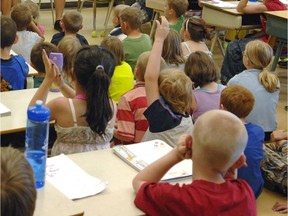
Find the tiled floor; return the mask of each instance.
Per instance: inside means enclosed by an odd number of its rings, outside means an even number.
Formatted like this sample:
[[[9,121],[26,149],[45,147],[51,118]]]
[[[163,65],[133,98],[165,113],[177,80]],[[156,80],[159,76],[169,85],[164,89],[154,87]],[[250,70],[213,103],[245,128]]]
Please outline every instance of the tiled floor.
[[[99,36],[104,29],[104,21],[106,16],[107,8],[97,8],[97,13],[96,26],[98,37],[94,38],[90,37],[93,29],[92,26],[93,21],[92,8],[83,8],[81,12],[84,18],[83,25],[83,29],[79,33],[85,36],[90,44],[100,44],[103,38]],[[278,128],[285,129],[287,128],[287,111],[285,111],[285,106],[287,106],[287,69],[282,69],[277,66],[276,72],[280,78],[281,86],[280,97],[278,105],[278,112],[277,110],[278,118]],[[51,12],[48,8],[44,10],[41,10],[40,15],[40,19],[39,23],[45,26],[45,37],[46,41],[50,41],[52,37],[57,31],[53,29]],[[222,63],[223,58],[219,51],[216,45],[215,52],[213,55],[213,59],[215,60],[220,68]],[[110,17],[110,21],[108,23],[108,31],[113,28],[111,21],[112,17]],[[74,10],[77,8],[69,8],[65,10]],[[209,41],[208,44],[209,46]]]

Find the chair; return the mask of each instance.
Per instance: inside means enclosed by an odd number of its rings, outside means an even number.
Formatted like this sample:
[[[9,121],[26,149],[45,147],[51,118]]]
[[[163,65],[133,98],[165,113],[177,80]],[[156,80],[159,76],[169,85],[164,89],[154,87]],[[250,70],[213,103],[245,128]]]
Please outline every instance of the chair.
[[[101,1],[99,0],[78,0],[78,5],[77,7],[79,12],[81,12],[82,9],[85,1],[93,2],[93,28],[92,37],[97,37],[96,28],[96,3],[105,3],[109,2],[109,4],[105,20],[104,25],[104,30],[105,31],[101,32],[100,36],[103,37],[106,35],[107,27],[108,23],[112,10],[113,6],[115,2],[115,0]]]
[[[54,25],[55,20],[54,19],[54,11],[53,0],[50,0],[51,9],[52,15],[52,24]],[[39,0],[38,4],[39,6],[39,10],[41,7],[41,0]]]

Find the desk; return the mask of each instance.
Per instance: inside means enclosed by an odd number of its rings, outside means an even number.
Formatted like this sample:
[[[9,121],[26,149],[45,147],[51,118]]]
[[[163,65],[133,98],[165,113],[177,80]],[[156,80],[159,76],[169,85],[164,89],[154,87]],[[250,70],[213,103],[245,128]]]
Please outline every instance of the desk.
[[[234,29],[238,30],[245,29],[253,29],[261,27],[262,26],[256,25],[248,25],[242,26],[242,17],[243,13],[239,12],[235,9],[222,8],[220,7],[216,4],[211,4],[211,2],[201,1],[201,4],[203,4],[202,17],[206,24],[217,27],[216,28],[216,33],[212,40],[210,51],[213,52],[216,42],[217,42],[223,56],[225,55],[225,51],[224,50],[220,38],[219,40],[219,35],[221,30]],[[229,3],[234,4],[236,8],[236,5],[240,2],[236,1],[229,1]]]
[[[29,69],[28,76],[33,76],[38,74],[38,73],[30,64],[26,62],[27,66],[28,64]],[[12,50],[11,50],[10,54],[13,55],[18,55]]]
[[[30,89],[20,90],[15,91],[1,92],[0,95],[1,103],[2,103],[11,110],[11,115],[9,116],[0,117],[1,125],[0,134],[4,134],[22,131],[25,131],[26,127],[27,115],[27,109],[30,101],[34,95],[37,90],[35,87],[34,89]],[[49,101],[57,97],[61,96],[63,95],[59,92],[49,92],[48,96],[47,101]]]
[[[155,19],[156,21],[164,11],[165,0],[146,0],[146,7],[151,8],[153,9],[154,13],[154,17],[153,22],[150,33],[150,34],[151,39],[153,35],[156,27]]]
[[[277,37],[279,41],[275,55],[271,68],[271,71],[275,71],[282,49],[283,48],[285,43],[287,43],[287,23],[288,15],[287,11],[272,11],[268,12],[264,12],[267,18],[266,29],[267,34]]]

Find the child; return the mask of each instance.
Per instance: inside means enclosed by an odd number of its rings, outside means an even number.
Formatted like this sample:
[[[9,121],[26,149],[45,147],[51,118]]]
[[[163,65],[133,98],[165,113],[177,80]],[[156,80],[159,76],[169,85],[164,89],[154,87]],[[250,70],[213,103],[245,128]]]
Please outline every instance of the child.
[[[116,6],[115,6],[113,10],[113,16],[112,20],[114,27],[110,33],[109,32],[109,36],[114,36],[118,37],[121,41],[127,37],[122,31],[120,24],[120,14],[122,10],[129,7],[128,5],[120,4]]]
[[[11,50],[13,44],[17,43],[18,39],[17,32],[17,28],[15,23],[10,17],[6,16],[1,16],[1,51],[0,56],[1,58],[0,63],[1,71],[0,69],[1,75],[1,81],[3,77],[11,86],[10,90],[19,90],[25,88],[26,78],[28,74],[29,70],[28,66],[25,62],[25,60],[22,56],[16,55],[17,56],[10,55]]]
[[[241,167],[238,171],[238,178],[246,180],[251,187],[253,191],[256,198],[258,198],[262,191],[264,183],[260,168],[263,157],[263,151],[264,133],[263,129],[259,126],[245,121],[245,117],[252,111],[254,104],[254,97],[252,93],[248,90],[241,86],[236,85],[234,86],[230,86],[226,88],[222,91],[220,103],[221,103],[220,107],[236,115],[244,124],[247,131],[248,137],[248,142],[244,152],[246,159],[247,167]]]
[[[35,186],[33,170],[28,162],[20,151],[11,147],[0,147],[1,157],[1,215],[10,216],[33,216],[34,211],[36,202],[37,192]]]
[[[174,68],[166,69],[160,72],[161,55],[164,41],[170,30],[168,27],[169,23],[163,16],[161,17],[162,23],[160,26],[158,20],[155,39],[149,59],[145,74],[145,88],[148,106],[148,107],[144,114],[149,123],[149,128],[141,141],[146,141],[156,139],[160,139],[173,146],[174,146],[181,134],[191,131],[193,124],[191,117],[187,112],[191,107],[192,99],[191,100],[192,84],[191,80],[180,70]]]
[[[120,98],[117,109],[116,120],[117,127],[114,131],[114,137],[123,144],[139,143],[142,139],[145,133],[148,128],[149,124],[143,113],[147,108],[147,104],[144,79],[145,73],[146,68],[150,54],[150,52],[148,51],[141,54],[138,59],[137,63],[135,67],[134,74],[136,79],[136,83],[133,89],[122,95]],[[165,62],[162,58],[161,69],[165,68]]]
[[[164,41],[162,53],[162,56],[166,63],[169,68],[173,68],[174,67],[184,70],[185,60],[181,48],[181,40],[180,36],[178,32],[172,29],[170,29],[169,33],[165,40]]]
[[[170,28],[175,30],[179,33],[184,21],[184,16],[183,16],[187,10],[189,4],[187,0],[166,0],[165,2],[164,11],[164,15],[168,21],[169,22],[169,26]]]
[[[228,85],[240,85],[246,88],[251,91],[255,98],[255,104],[253,109],[251,113],[247,116],[245,120],[252,123],[256,124],[262,127],[265,132],[265,141],[269,140],[271,132],[277,128],[277,107],[279,95],[279,81],[276,75],[268,72],[267,68],[271,61],[273,57],[273,51],[271,47],[266,43],[262,41],[258,40],[254,40],[247,43],[245,50],[243,54],[243,62],[247,70],[245,70],[241,73],[232,78],[228,83]]]
[[[121,95],[132,89],[134,85],[134,76],[131,68],[129,64],[124,61],[124,51],[122,42],[117,37],[113,36],[109,36],[105,38],[104,38],[102,42],[101,41],[101,46],[104,47],[110,51],[111,51],[115,58],[115,60],[116,66],[112,77],[111,82],[109,89],[109,93],[111,98],[118,104],[119,99]]]
[[[220,74],[217,66],[213,59],[205,53],[200,51],[196,51],[189,56],[186,62],[185,67],[185,71],[186,75],[190,78],[196,88],[192,93],[192,105],[193,121],[195,122],[199,116],[208,111],[214,109],[218,109],[220,105],[220,97],[221,93],[225,86],[217,83],[220,78]]]
[[[44,48],[48,56],[52,52],[58,52],[58,50],[56,46],[55,45],[48,42],[41,42],[39,43],[34,45],[31,51],[30,60],[31,58],[31,66],[36,69],[38,73],[34,78],[33,76],[34,82],[34,88],[38,88],[43,81],[45,77],[45,66],[42,57],[42,51]]]
[[[50,121],[55,120],[55,129],[57,134],[57,138],[53,146],[51,154],[56,155],[63,153],[68,154],[104,149],[110,148],[110,141],[113,136],[114,125],[116,114],[116,107],[112,100],[109,98],[108,89],[115,66],[114,58],[112,54],[104,48],[97,46],[85,46],[80,49],[77,54],[74,66],[75,86],[76,96],[72,99],[64,97],[59,97],[46,104],[51,112]],[[46,74],[45,78],[29,104],[30,106],[35,104],[37,100],[42,100],[45,104],[49,88],[53,81],[58,82],[61,77],[58,68],[50,62],[44,50],[42,54],[46,69]]]
[[[23,3],[26,4],[28,6],[31,11],[32,15],[33,21],[39,30],[43,37],[44,37],[45,30],[43,25],[41,25],[38,23],[39,19],[39,6],[34,2],[30,0],[27,0]]]
[[[235,179],[234,171],[245,163],[245,157],[243,154],[247,141],[247,133],[243,124],[235,115],[226,111],[218,110],[212,110],[202,115],[195,124],[192,131],[192,137],[189,135],[183,135],[179,140],[177,146],[163,157],[149,165],[137,174],[133,180],[133,187],[137,194],[134,202],[136,206],[148,215],[193,215],[197,216],[210,215],[236,215],[234,214],[249,216],[257,216],[255,198],[253,192],[248,184],[243,179]],[[169,183],[159,182],[166,172],[174,165],[185,159],[193,159],[193,168],[192,183],[180,186],[179,184],[173,185]]]
[[[83,18],[83,17],[81,13],[77,11],[73,10],[70,10],[65,13],[61,21],[60,20],[60,25],[63,31],[64,32],[61,32],[54,34],[51,40],[51,43],[55,44],[57,46],[63,37],[67,35],[71,35],[75,37],[80,41],[81,45],[89,45],[88,42],[84,36],[77,33],[82,29],[83,25],[82,26]]]
[[[140,29],[142,22],[142,15],[140,9],[131,7],[122,10],[120,14],[120,23],[122,31],[127,35],[127,39],[126,37],[123,41],[122,40],[124,49],[125,56],[125,60],[131,67],[133,72],[135,65],[140,54],[146,51],[150,51],[152,46],[151,41],[149,35],[141,33]]]
[[[23,3],[21,3],[14,6],[11,13],[11,18],[15,21],[17,28],[18,42],[13,45],[12,46],[12,50],[18,54],[23,56],[25,58],[26,62],[30,63],[30,56],[32,48],[35,44],[43,41],[45,39],[35,32],[39,31],[32,19],[32,15],[31,11],[27,5]],[[27,28],[32,29],[32,31],[28,31]]]
[[[205,43],[205,39],[209,39],[209,34],[207,28],[206,30],[205,22],[201,19],[194,17],[190,17],[192,18],[187,19],[183,24],[180,32],[181,36],[184,41],[181,45],[183,54],[186,59],[187,59],[192,52],[201,51],[207,53],[211,58],[212,54]]]
[[[75,89],[75,77],[73,77],[73,70],[76,56],[77,52],[81,49],[82,46],[77,38],[71,35],[68,35],[63,37],[63,38],[59,43],[57,47],[59,52],[63,54],[63,61],[62,74],[63,78],[67,84],[71,87]],[[67,89],[67,93],[66,97],[71,98],[75,97],[75,91],[72,89]]]

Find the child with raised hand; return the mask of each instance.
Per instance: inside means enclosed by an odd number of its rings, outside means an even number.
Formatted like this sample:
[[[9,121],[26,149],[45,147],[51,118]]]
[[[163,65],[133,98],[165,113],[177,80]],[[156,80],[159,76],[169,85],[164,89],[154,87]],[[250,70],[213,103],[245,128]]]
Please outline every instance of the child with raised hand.
[[[243,63],[247,69],[230,79],[227,85],[229,86],[234,85],[240,85],[246,88],[251,91],[254,96],[255,100],[255,104],[253,109],[251,113],[244,119],[247,121],[256,124],[262,127],[265,133],[265,141],[269,140],[271,132],[277,128],[277,107],[279,96],[280,89],[280,85],[278,77],[274,74],[269,72],[267,69],[273,57],[273,51],[269,44],[259,40],[255,40],[247,43],[245,50],[243,53]]]
[[[57,155],[62,153],[67,154],[110,148],[110,141],[113,137],[113,133],[116,113],[116,106],[109,96],[108,90],[115,66],[114,58],[111,52],[99,46],[87,46],[80,49],[76,56],[73,73],[75,77],[75,87],[76,95],[73,99],[64,97],[59,97],[46,104],[51,112],[50,120],[55,120],[55,129],[57,134],[57,138],[52,149],[52,155]],[[61,79],[58,68],[50,61],[44,50],[42,54],[46,71],[46,75],[44,80],[30,102],[30,106],[35,104],[37,100],[42,100],[45,105],[50,85],[54,80]]]
[[[209,50],[204,40],[209,38],[209,33],[207,29],[206,28],[204,20],[201,19],[196,17],[192,17],[187,19],[186,19],[183,24],[181,29],[180,34],[184,42],[181,43],[182,51],[185,58],[187,59],[191,53],[198,51],[201,51],[206,53],[210,56],[212,56],[212,54]]]
[[[187,112],[191,108],[192,98],[192,83],[182,70],[174,68],[165,69],[160,72],[161,56],[164,41],[170,31],[168,22],[164,16],[161,17],[162,22],[160,26],[159,21],[156,21],[157,25],[154,42],[147,66],[144,78],[145,78],[145,88],[148,106],[148,107],[144,114],[149,123],[149,128],[141,141],[146,141],[156,139],[160,139],[173,146],[177,143],[178,137],[184,133],[191,131],[193,124],[191,117]]]
[[[245,121],[245,117],[252,111],[254,104],[254,97],[252,93],[244,87],[237,85],[233,86],[229,86],[222,91],[221,96],[220,104],[221,109],[227,110],[237,116],[244,124],[247,131],[248,136],[248,140],[247,145],[244,151],[246,158],[247,167],[241,167],[238,171],[238,178],[244,179],[251,187],[253,191],[256,198],[261,194],[264,185],[264,181],[261,172],[261,161],[263,158],[263,151],[264,133],[263,129],[259,126],[255,124]]]
[[[164,10],[164,15],[168,21],[169,22],[169,26],[170,28],[175,30],[179,33],[183,24],[184,20],[184,15],[188,8],[189,4],[187,0],[167,0],[165,1]]]
[[[51,43],[55,44],[57,46],[61,40],[64,36],[71,35],[77,38],[81,44],[82,45],[89,45],[88,41],[86,39],[83,35],[77,33],[83,28],[83,17],[81,13],[75,10],[71,10],[66,12],[60,22],[60,25],[63,31],[58,33],[54,34],[51,40]]]
[[[170,29],[169,33],[164,41],[162,53],[162,56],[166,63],[168,68],[178,68],[184,70],[185,63],[185,59],[182,52],[181,45],[181,39],[179,34],[176,30]]]
[[[220,105],[220,97],[222,90],[226,87],[218,83],[220,77],[220,73],[218,68],[214,60],[205,53],[201,51],[197,51],[190,54],[185,64],[185,70],[184,68],[185,73],[191,80],[194,84],[195,88],[192,93],[192,109],[191,109],[193,120],[196,121],[199,116],[208,111],[214,109],[218,109]]]
[[[160,216],[165,215],[193,215],[197,216],[210,215],[240,215],[257,216],[255,198],[253,192],[247,182],[241,179],[236,179],[235,173],[237,168],[245,165],[245,157],[243,153],[247,142],[247,133],[243,124],[240,119],[231,113],[221,110],[213,110],[207,112],[201,116],[195,124],[192,131],[192,135],[184,135],[180,137],[177,146],[163,157],[149,165],[137,174],[134,178],[132,183],[136,194],[134,204],[148,215]],[[166,182],[158,182],[171,167],[185,159],[193,160],[193,169],[192,182],[181,186],[179,184],[173,185]],[[218,123],[221,122],[221,127]]]
[[[123,45],[120,39],[115,36],[109,36],[105,38],[101,41],[101,46],[104,47],[110,51],[111,51],[115,58],[115,60],[116,66],[112,77],[111,82],[109,89],[109,93],[111,98],[118,104],[120,96],[122,95],[133,88],[134,84],[134,75],[131,67],[128,63],[124,61],[124,52]]]

